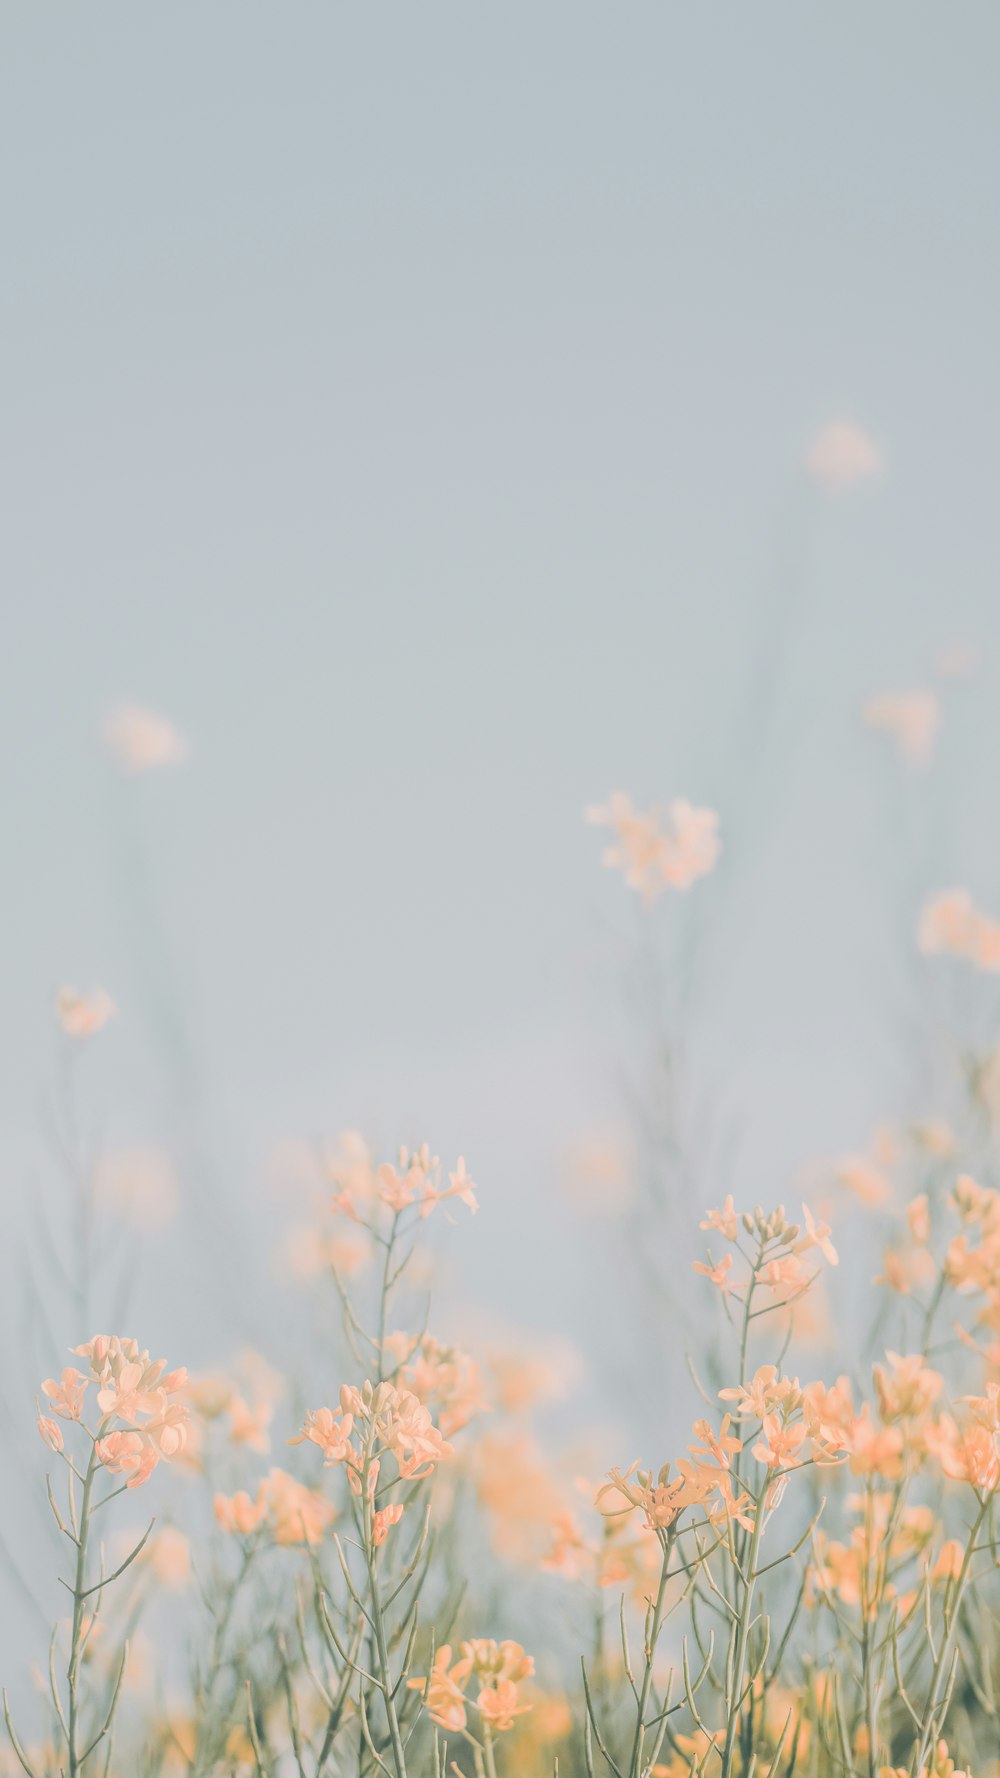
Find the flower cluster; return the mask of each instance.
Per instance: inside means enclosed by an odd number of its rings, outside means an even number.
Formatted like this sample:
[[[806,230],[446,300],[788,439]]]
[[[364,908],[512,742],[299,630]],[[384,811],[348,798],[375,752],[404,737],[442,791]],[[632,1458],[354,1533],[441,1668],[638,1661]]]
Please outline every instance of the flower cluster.
[[[663,1466],[656,1475],[634,1464],[624,1472],[613,1468],[595,1500],[600,1511],[610,1516],[640,1511],[648,1528],[662,1533],[674,1527],[688,1508],[702,1509],[701,1524],[720,1525],[735,1521],[752,1530],[752,1500],[733,1473],[733,1458],[743,1449],[743,1440],[730,1430],[731,1422],[727,1414],[717,1435],[705,1419],[694,1422],[695,1442],[689,1446],[688,1456],[677,1461],[672,1475],[670,1463]]]
[[[864,716],[867,725],[886,734],[896,743],[902,757],[911,765],[924,765],[930,760],[941,719],[941,706],[937,694],[929,690],[916,690],[908,692],[884,692],[872,698],[865,707]]]
[[[334,1507],[321,1492],[307,1488],[281,1469],[275,1468],[260,1482],[255,1499],[242,1489],[230,1497],[217,1492],[214,1501],[216,1519],[223,1530],[246,1538],[265,1528],[275,1543],[283,1546],[320,1544],[336,1516]]]
[[[129,1489],[144,1484],[160,1460],[174,1457],[184,1450],[189,1424],[189,1407],[182,1397],[188,1378],[184,1368],[167,1373],[165,1360],[150,1362],[148,1351],[140,1349],[134,1340],[110,1336],[97,1336],[72,1352],[89,1360],[90,1375],[67,1366],[58,1380],[48,1379],[41,1386],[52,1413],[39,1413],[38,1426],[43,1439],[57,1452],[63,1451],[63,1436],[59,1421],[82,1421],[87,1391],[94,1384],[100,1421],[94,1436],[96,1459],[110,1471],[126,1474]]]
[[[435,1412],[440,1432],[446,1440],[465,1427],[471,1419],[486,1409],[487,1403],[477,1363],[471,1356],[457,1347],[444,1345],[428,1332],[418,1337],[398,1332],[388,1335],[383,1344],[383,1353],[392,1363],[392,1379],[400,1388],[410,1392],[426,1407]]]
[[[718,1261],[693,1261],[694,1271],[708,1278],[725,1296],[738,1296],[744,1303],[761,1285],[769,1291],[771,1306],[786,1307],[806,1291],[818,1276],[805,1256],[817,1249],[832,1266],[839,1262],[828,1225],[816,1219],[808,1206],[803,1206],[804,1226],[788,1222],[783,1205],[766,1214],[758,1205],[754,1212],[737,1213],[730,1194],[721,1209],[711,1209],[699,1227],[718,1232],[741,1253],[747,1264],[742,1276],[733,1277],[734,1253],[727,1253]],[[753,1238],[756,1251],[748,1252],[741,1244],[741,1233]]]
[[[427,1477],[437,1463],[453,1454],[453,1448],[434,1423],[430,1411],[412,1392],[387,1381],[376,1383],[368,1381],[360,1388],[348,1385],[341,1387],[339,1411],[324,1407],[311,1411],[292,1443],[312,1442],[322,1451],[325,1466],[344,1464],[352,1492],[369,1500],[374,1499],[384,1458],[389,1454],[395,1461],[398,1477],[409,1482]],[[399,1513],[378,1525],[383,1537],[391,1524],[398,1522]]]
[[[985,971],[1000,971],[1000,921],[989,918],[976,907],[970,894],[962,889],[954,889],[939,894],[926,903],[920,916],[917,935],[918,948],[926,955],[944,954],[962,959]]]
[[[648,905],[667,888],[685,890],[715,867],[721,848],[715,811],[694,807],[684,799],[676,799],[665,809],[655,805],[645,812],[636,809],[627,793],[615,792],[606,806],[589,808],[586,813],[588,822],[612,828],[615,842],[603,852],[604,865],[623,871],[627,885],[638,891]]]
[[[366,1220],[362,1212],[378,1203],[386,1205],[396,1215],[414,1206],[422,1220],[428,1218],[440,1204],[455,1198],[475,1213],[478,1207],[475,1182],[468,1175],[464,1158],[460,1157],[454,1171],[448,1174],[448,1184],[443,1186],[441,1163],[426,1143],[414,1152],[401,1148],[396,1164],[384,1163],[378,1167],[372,1189],[370,1172],[363,1163],[352,1169],[348,1182],[341,1185],[331,1202],[331,1210],[358,1222]]]
[[[424,1678],[410,1677],[408,1688],[422,1692],[425,1707],[434,1722],[452,1732],[467,1731],[469,1706],[476,1711],[480,1726],[488,1734],[511,1730],[517,1717],[529,1710],[532,1705],[522,1702],[519,1685],[534,1673],[534,1661],[517,1642],[478,1639],[462,1642],[459,1660],[452,1662],[452,1647],[446,1643],[436,1653],[432,1672]],[[471,1682],[479,1687],[474,1698],[466,1692]]]

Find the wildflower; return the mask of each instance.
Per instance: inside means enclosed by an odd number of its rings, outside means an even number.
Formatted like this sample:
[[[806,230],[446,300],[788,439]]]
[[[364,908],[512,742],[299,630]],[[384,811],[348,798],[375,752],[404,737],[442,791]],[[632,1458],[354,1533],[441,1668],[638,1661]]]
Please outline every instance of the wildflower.
[[[873,1374],[882,1419],[887,1424],[906,1419],[913,1419],[927,1413],[942,1389],[943,1381],[939,1373],[928,1367],[922,1355],[901,1356],[894,1352],[887,1352],[888,1365],[875,1365]]]
[[[874,1278],[875,1285],[884,1285],[901,1295],[907,1295],[926,1286],[933,1281],[936,1271],[934,1259],[925,1247],[917,1247],[906,1251],[887,1249],[883,1258],[883,1272]]]
[[[817,1246],[830,1264],[834,1266],[838,1264],[838,1255],[830,1237],[831,1231],[828,1224],[816,1222],[808,1206],[804,1204],[803,1210],[807,1233],[799,1242],[799,1251],[804,1251]]]
[[[85,1038],[96,1034],[102,1030],[117,1010],[113,1001],[103,988],[95,988],[88,991],[80,991],[72,987],[62,987],[57,997],[57,1014],[64,1031],[73,1038]]]
[[[230,1533],[247,1536],[257,1529],[263,1519],[266,1508],[263,1498],[259,1495],[255,1502],[244,1489],[231,1496],[216,1493],[214,1500],[215,1516],[221,1528]]]
[[[738,1221],[734,1206],[733,1196],[729,1193],[722,1208],[708,1211],[705,1219],[698,1226],[703,1230],[717,1230],[727,1241],[735,1241],[738,1233]]]
[[[903,759],[912,765],[926,765],[930,759],[941,720],[940,702],[935,692],[924,690],[901,693],[885,692],[871,699],[865,707],[864,718],[868,726],[888,734],[895,742]]]
[[[41,1383],[42,1391],[48,1398],[54,1412],[61,1417],[79,1421],[81,1416],[83,1402],[89,1380],[74,1368],[67,1367],[62,1370],[59,1382],[50,1379]]]
[[[728,1277],[733,1265],[733,1258],[732,1254],[726,1254],[718,1264],[712,1265],[697,1261],[693,1262],[693,1269],[700,1274],[705,1276],[725,1295],[734,1294],[733,1286],[728,1282]]]
[[[450,1673],[452,1650],[451,1645],[445,1643],[436,1652],[431,1674],[426,1678],[408,1678],[408,1688],[424,1692],[423,1703],[432,1721],[449,1732],[461,1732],[467,1723],[467,1714],[461,1685]]]
[[[386,1339],[384,1351],[397,1360],[398,1368],[396,1375],[400,1384],[410,1391],[426,1406],[435,1408],[440,1429],[444,1437],[449,1438],[486,1407],[477,1364],[469,1355],[454,1347],[444,1347],[431,1335],[425,1334],[419,1341],[403,1334],[395,1334]]]
[[[799,1452],[806,1438],[806,1428],[803,1423],[791,1424],[782,1421],[778,1415],[770,1414],[764,1417],[761,1435],[753,1450],[754,1456],[768,1467],[786,1469],[797,1467],[802,1461]]]
[[[774,1364],[759,1366],[748,1385],[725,1388],[719,1391],[720,1399],[733,1402],[736,1417],[762,1419],[780,1408],[792,1408],[801,1402],[802,1396],[797,1379],[782,1378]]]
[[[244,1489],[231,1496],[216,1494],[214,1504],[216,1518],[223,1531],[242,1536],[249,1536],[263,1527],[268,1530],[275,1544],[285,1547],[306,1544],[312,1546],[320,1543],[336,1515],[333,1505],[319,1492],[304,1486],[283,1470],[274,1468],[261,1482],[254,1500]]]
[[[188,1539],[178,1528],[166,1526],[148,1547],[148,1562],[158,1582],[173,1590],[179,1590],[186,1586],[191,1577],[191,1551]]]
[[[675,799],[666,810],[654,806],[646,814],[635,809],[628,794],[616,791],[606,806],[587,809],[586,818],[590,823],[612,827],[616,842],[603,853],[604,865],[623,870],[628,886],[637,890],[648,906],[667,887],[684,890],[713,869],[721,850],[717,832],[718,818],[713,810],[694,807],[684,799]]]
[[[967,890],[956,889],[939,894],[926,903],[920,916],[917,933],[918,948],[926,955],[945,954],[962,959],[983,970],[993,972],[1000,970],[1000,922],[993,920],[978,910]]]
[[[835,1174],[838,1183],[855,1196],[866,1206],[875,1207],[884,1203],[891,1194],[891,1184],[882,1167],[866,1156],[847,1156],[836,1165]]]
[[[308,1441],[314,1443],[323,1452],[324,1466],[330,1466],[356,1456],[350,1441],[353,1428],[353,1416],[349,1413],[340,1418],[328,1408],[323,1407],[308,1412],[301,1432],[288,1441],[291,1445]]]
[[[274,1541],[280,1546],[315,1545],[321,1542],[328,1527],[335,1517],[334,1507],[322,1493],[304,1486],[283,1470],[275,1468],[270,1471],[261,1486],[261,1496]]]
[[[465,1695],[465,1688],[471,1678],[481,1683],[473,1706],[490,1732],[503,1732],[512,1728],[516,1718],[532,1707],[520,1701],[519,1684],[534,1673],[534,1662],[516,1642],[477,1639],[463,1642],[459,1661],[453,1663],[451,1645],[445,1645],[437,1652],[432,1673],[428,1678],[409,1678],[408,1688],[424,1692],[424,1705],[433,1720],[442,1727],[456,1732],[465,1728],[470,1700]]]
[[[811,1275],[798,1257],[793,1252],[774,1256],[756,1269],[756,1276],[758,1283],[784,1294],[785,1299],[806,1287],[811,1281]]]
[[[57,1421],[39,1412],[37,1418],[37,1424],[40,1435],[44,1441],[55,1452],[62,1452],[64,1448],[64,1442],[61,1429]]]
[[[384,1542],[389,1530],[401,1521],[405,1508],[402,1504],[393,1504],[383,1509],[377,1510],[373,1516],[373,1524],[372,1541],[374,1546],[378,1547]]]
[[[187,1385],[187,1372],[181,1369],[166,1373],[165,1361],[150,1362],[148,1352],[139,1348],[136,1341],[115,1336],[99,1336],[74,1349],[74,1354],[90,1360],[90,1379],[77,1370],[64,1370],[59,1384],[50,1379],[42,1387],[59,1415],[79,1420],[84,1392],[90,1381],[96,1382],[101,1424],[95,1446],[99,1460],[110,1470],[128,1475],[127,1487],[142,1485],[160,1460],[180,1455],[187,1440],[190,1408],[182,1397]]]
[[[114,712],[103,725],[105,741],[120,763],[128,770],[134,773],[178,763],[186,757],[187,748],[179,734],[166,719],[134,705],[124,705]]]
[[[921,1246],[926,1246],[930,1238],[931,1228],[927,1194],[923,1193],[911,1200],[906,1213],[909,1230],[913,1240]]]
[[[111,1472],[124,1473],[129,1477],[125,1485],[130,1489],[142,1485],[149,1478],[158,1460],[158,1454],[155,1448],[141,1433],[128,1431],[115,1431],[98,1440],[95,1447],[100,1462]]]

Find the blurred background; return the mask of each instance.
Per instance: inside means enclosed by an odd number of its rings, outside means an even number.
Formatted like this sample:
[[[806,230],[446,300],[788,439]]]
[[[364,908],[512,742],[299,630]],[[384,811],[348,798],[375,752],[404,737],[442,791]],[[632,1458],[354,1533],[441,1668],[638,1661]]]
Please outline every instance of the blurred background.
[[[0,1046],[0,1134],[9,1422],[15,1461],[40,1469],[30,1408],[37,1381],[116,1307],[102,1286],[28,1310],[24,1252],[59,1236],[68,1106],[84,1164],[146,1182],[110,1201],[112,1225],[140,1222],[126,1329],[179,1364],[255,1346],[289,1365],[304,1334],[282,1242],[310,1189],[309,1147],[356,1127],[383,1153],[426,1138],[448,1163],[465,1154],[483,1206],[449,1238],[443,1317],[492,1339],[512,1323],[577,1354],[577,1411],[624,1427],[613,1461],[671,1404],[636,1355],[635,1275],[623,1227],[660,1141],[665,1053],[682,1072],[687,1167],[671,1174],[681,1222],[724,1197],[795,1201],[799,1172],[819,1156],[864,1149],[880,1117],[902,1115],[934,1076],[912,946],[920,900],[958,881],[1000,913],[1000,858],[991,784],[998,723],[997,350],[997,11],[993,6],[683,7],[273,7],[222,0],[210,8],[25,9],[9,20],[0,86],[4,236],[4,646],[0,663],[0,788],[7,836]],[[621,786],[643,804],[680,795],[719,810],[724,854],[713,879],[646,912],[601,858],[583,809]],[[941,699],[941,726],[930,764],[916,770],[861,718],[874,693],[922,689]],[[158,713],[183,737],[185,758],[155,771],[124,772],[101,727],[122,704]],[[119,1014],[70,1058],[53,1007],[62,985],[105,987]],[[836,422],[860,429],[872,469],[846,487],[808,470],[817,435]]]

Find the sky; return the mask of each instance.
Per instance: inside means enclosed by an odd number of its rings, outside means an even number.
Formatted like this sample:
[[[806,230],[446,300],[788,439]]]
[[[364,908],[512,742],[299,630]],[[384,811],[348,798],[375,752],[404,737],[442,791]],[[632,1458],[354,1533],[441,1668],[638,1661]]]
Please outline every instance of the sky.
[[[61,983],[104,984],[120,1013],[77,1069],[80,1116],[95,1142],[167,1148],[179,1177],[180,1222],[148,1247],[137,1272],[143,1338],[178,1362],[245,1342],[288,1344],[260,1288],[288,1146],[360,1126],[383,1151],[424,1136],[449,1161],[463,1152],[482,1191],[480,1218],[454,1233],[454,1291],[487,1314],[579,1341],[602,1389],[628,1359],[629,1257],[566,1193],[567,1154],[595,1138],[626,1142],[643,1043],[628,985],[650,936],[582,811],[620,786],[644,802],[684,795],[719,809],[725,852],[705,901],[654,910],[655,946],[669,961],[701,919],[697,997],[667,991],[694,1054],[701,1193],[779,1194],[810,1156],[856,1148],[915,1088],[898,1036],[910,1017],[907,945],[921,895],[957,879],[1000,912],[1000,864],[987,763],[997,742],[998,595],[996,99],[1000,17],[993,5],[704,8],[579,4],[357,8],[221,0],[210,8],[19,8],[9,15],[0,91],[3,557],[0,771],[6,854],[0,1045],[0,1183],[15,1274],[43,1191],[59,1192],[46,1122],[61,1058],[53,1001]],[[859,719],[871,693],[928,684],[942,649],[974,646],[977,676],[947,691],[940,748],[929,772],[910,778]],[[101,722],[123,700],[165,714],[190,745],[178,769],[125,780],[102,747]],[[802,463],[816,429],[839,419],[864,427],[885,463],[878,480],[833,498],[809,483]],[[53,1303],[53,1339],[90,1336]],[[16,1382],[13,1412],[29,1414],[35,1374]]]

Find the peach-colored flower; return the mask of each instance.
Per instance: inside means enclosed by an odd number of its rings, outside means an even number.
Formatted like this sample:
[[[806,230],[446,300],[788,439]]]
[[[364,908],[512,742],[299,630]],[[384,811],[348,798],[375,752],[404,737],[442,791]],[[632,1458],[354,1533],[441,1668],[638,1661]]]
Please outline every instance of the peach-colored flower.
[[[840,492],[861,480],[873,478],[881,473],[883,466],[882,457],[869,435],[857,424],[847,421],[837,421],[828,424],[815,435],[807,452],[806,467],[811,477],[830,492]]]
[[[985,971],[994,972],[1000,969],[1000,922],[990,918],[977,909],[967,890],[955,889],[936,895],[925,904],[919,919],[917,935],[918,948],[926,955],[945,954],[962,959]]]
[[[216,1493],[214,1504],[216,1517],[223,1530],[237,1535],[249,1536],[265,1526],[275,1544],[285,1547],[320,1544],[336,1515],[332,1503],[320,1492],[307,1488],[283,1470],[274,1467],[261,1482],[255,1500],[242,1490],[229,1497]]]
[[[838,1264],[838,1255],[831,1239],[831,1231],[829,1225],[815,1220],[811,1211],[807,1205],[803,1204],[803,1210],[807,1233],[797,1244],[797,1252],[806,1251],[817,1246],[830,1264],[834,1266]]]
[[[915,1141],[931,1155],[940,1159],[947,1158],[954,1154],[957,1145],[955,1135],[948,1123],[941,1119],[926,1119],[913,1122],[912,1131]]]
[[[378,1170],[381,1199],[397,1214],[414,1202],[424,1183],[424,1174],[419,1167],[413,1166],[400,1172],[389,1163],[383,1163]]]
[[[883,1168],[865,1156],[846,1156],[836,1164],[835,1175],[838,1183],[869,1207],[875,1207],[884,1203],[891,1194],[891,1185]]]
[[[725,1295],[734,1294],[734,1288],[729,1282],[729,1274],[733,1265],[733,1258],[732,1254],[726,1254],[718,1264],[708,1264],[698,1261],[693,1262],[693,1270],[706,1277]]]
[[[184,1449],[189,1425],[189,1407],[182,1397],[188,1378],[184,1369],[166,1373],[165,1361],[150,1362],[148,1352],[139,1348],[136,1341],[115,1336],[99,1336],[74,1349],[75,1354],[90,1360],[91,1379],[76,1371],[65,1370],[59,1384],[50,1379],[42,1386],[58,1412],[67,1418],[79,1418],[84,1391],[90,1380],[96,1381],[101,1423],[95,1449],[100,1461],[110,1470],[129,1474],[128,1487],[141,1485],[159,1461],[178,1455]]]
[[[812,1275],[795,1253],[778,1254],[757,1268],[756,1277],[759,1283],[781,1293],[785,1299],[804,1289],[811,1281]]]
[[[645,813],[635,809],[628,794],[616,791],[606,806],[587,809],[586,818],[590,823],[612,827],[616,842],[603,853],[604,865],[624,871],[626,883],[639,892],[648,905],[666,888],[685,890],[715,867],[721,848],[718,836],[718,817],[713,810],[694,807],[684,799],[675,799],[666,810],[655,806]]]
[[[191,1547],[188,1539],[177,1527],[167,1525],[163,1528],[147,1547],[145,1554],[149,1566],[160,1584],[171,1590],[180,1591],[187,1585],[191,1577]]]
[[[54,1452],[62,1452],[64,1448],[63,1434],[57,1421],[39,1412],[37,1418],[37,1424],[39,1433],[43,1440]]]
[[[292,1445],[308,1441],[314,1443],[323,1452],[324,1466],[330,1466],[356,1456],[350,1441],[353,1428],[353,1416],[348,1413],[342,1419],[326,1406],[308,1412],[300,1433],[289,1440]]]
[[[424,1695],[422,1700],[432,1720],[447,1731],[460,1732],[466,1727],[467,1715],[462,1687],[451,1674],[452,1646],[444,1643],[436,1652],[432,1672],[427,1678],[410,1677],[406,1682],[409,1689],[421,1691]],[[462,1675],[463,1681],[467,1674]]]
[[[915,1242],[925,1247],[930,1238],[931,1226],[927,1193],[923,1193],[912,1199],[907,1208],[907,1220],[911,1236]]]
[[[261,1494],[274,1541],[280,1546],[315,1545],[321,1542],[335,1515],[335,1509],[322,1493],[305,1487],[284,1471],[276,1468],[270,1471],[261,1486]]]
[[[935,1581],[945,1581],[957,1578],[963,1565],[965,1554],[965,1548],[960,1540],[952,1538],[943,1543],[931,1571],[931,1578]]]
[[[940,1374],[927,1365],[921,1354],[903,1356],[890,1350],[886,1355],[889,1364],[875,1366],[873,1373],[881,1417],[886,1424],[916,1418],[928,1412],[942,1390],[943,1382]]]
[[[906,1251],[887,1249],[883,1258],[883,1272],[874,1278],[875,1285],[884,1285],[902,1296],[925,1288],[936,1276],[936,1266],[933,1257],[926,1248],[915,1247]]]
[[[61,989],[57,997],[57,1014],[62,1027],[69,1036],[79,1039],[94,1035],[102,1030],[117,1010],[111,998],[103,988],[95,988],[84,992],[68,986]]]
[[[176,1174],[167,1156],[154,1150],[133,1149],[103,1157],[96,1168],[94,1180],[95,1195],[108,1213],[147,1236],[158,1234],[171,1223],[177,1212],[180,1194]]]
[[[75,1368],[66,1367],[62,1370],[59,1382],[52,1379],[45,1380],[41,1386],[52,1407],[52,1411],[60,1417],[80,1421],[84,1398],[89,1381]]]
[[[433,1720],[441,1726],[454,1732],[464,1729],[467,1719],[467,1702],[464,1693],[470,1677],[481,1681],[474,1707],[491,1732],[503,1732],[513,1727],[514,1720],[531,1707],[520,1702],[518,1684],[534,1673],[534,1662],[517,1642],[480,1639],[462,1642],[460,1659],[453,1663],[451,1645],[444,1645],[436,1654],[432,1674],[427,1678],[409,1678],[408,1688],[424,1692],[424,1705]]]
[[[476,1700],[476,1707],[484,1721],[488,1723],[493,1732],[502,1732],[512,1728],[516,1717],[530,1711],[531,1705],[520,1703],[518,1689],[512,1680],[498,1679],[495,1683],[480,1690]]]
[[[120,763],[128,770],[135,773],[178,763],[187,756],[186,745],[174,727],[166,719],[135,705],[124,705],[111,714],[104,724],[105,741]]]
[[[868,726],[888,734],[896,744],[903,759],[909,764],[924,765],[930,760],[941,720],[940,700],[933,691],[915,690],[910,692],[883,693],[871,699],[865,707],[864,716]]]
[[[228,1532],[245,1536],[251,1535],[260,1526],[265,1514],[265,1502],[259,1494],[256,1503],[244,1489],[231,1496],[216,1493],[214,1500],[215,1516],[221,1528]]]
[[[760,1437],[753,1448],[754,1456],[769,1468],[786,1470],[798,1466],[802,1460],[800,1452],[806,1438],[806,1428],[803,1422],[784,1423],[777,1414],[769,1414],[764,1418]]]
[[[759,1367],[747,1385],[723,1388],[719,1393],[720,1399],[735,1403],[733,1413],[740,1418],[750,1418],[762,1420],[777,1409],[792,1409],[801,1402],[802,1394],[797,1379],[780,1376],[776,1365],[768,1364]]]
[[[394,1504],[376,1511],[373,1516],[372,1542],[376,1548],[384,1542],[389,1530],[401,1521],[405,1508],[402,1504]]]
[[[709,1210],[706,1214],[706,1218],[698,1224],[701,1230],[717,1230],[726,1240],[735,1241],[738,1233],[738,1219],[734,1207],[733,1195],[729,1194],[726,1198],[722,1208]]]
[[[155,1447],[142,1433],[134,1431],[115,1431],[97,1441],[95,1448],[100,1461],[110,1472],[125,1473],[128,1477],[126,1484],[129,1489],[142,1485],[149,1477],[156,1466],[159,1455]]]
[[[429,1333],[418,1339],[399,1333],[388,1337],[385,1344],[386,1355],[394,1359],[398,1368],[392,1378],[415,1395],[425,1406],[435,1409],[439,1426],[444,1437],[449,1438],[488,1407],[475,1361],[457,1347],[445,1347]]]

